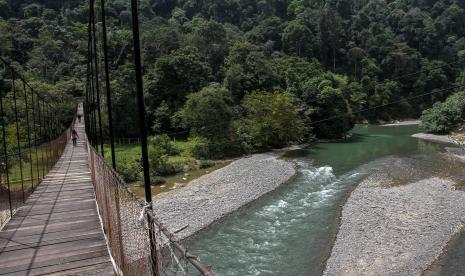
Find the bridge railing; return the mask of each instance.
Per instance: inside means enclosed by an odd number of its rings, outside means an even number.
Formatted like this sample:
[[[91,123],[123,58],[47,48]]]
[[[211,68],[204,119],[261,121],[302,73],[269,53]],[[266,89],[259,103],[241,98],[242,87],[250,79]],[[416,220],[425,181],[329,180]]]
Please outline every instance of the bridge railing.
[[[190,275],[189,270],[197,274],[213,275],[210,269],[202,265],[196,257],[190,254],[184,246],[176,239],[175,235],[171,233],[158,221],[146,202],[134,193],[121,177],[91,145],[87,142],[87,148],[89,155],[89,164],[99,212],[107,242],[115,269],[121,275]],[[156,244],[151,244],[153,240],[157,240]]]
[[[187,275],[194,274],[212,275],[211,270],[201,264],[195,256],[190,255],[184,246],[158,221],[151,205],[152,197],[148,154],[147,129],[143,91],[138,19],[138,0],[131,0],[131,7],[133,27],[133,52],[137,106],[138,120],[145,195],[145,201],[137,197],[115,171],[118,166],[115,153],[115,142],[113,125],[112,94],[110,75],[110,69],[107,46],[105,0],[101,0],[98,5],[95,0],[89,0],[89,6],[87,66],[84,112],[88,142],[89,161],[99,210],[104,230],[113,262],[118,273],[124,275]],[[105,141],[109,142],[111,161],[111,166],[105,162]]]
[[[0,84],[0,229],[10,220],[15,213],[26,201],[61,156],[64,150],[68,136],[60,119],[57,115],[58,111],[52,100],[35,90],[15,68],[4,58],[0,57],[0,76],[3,81]]]

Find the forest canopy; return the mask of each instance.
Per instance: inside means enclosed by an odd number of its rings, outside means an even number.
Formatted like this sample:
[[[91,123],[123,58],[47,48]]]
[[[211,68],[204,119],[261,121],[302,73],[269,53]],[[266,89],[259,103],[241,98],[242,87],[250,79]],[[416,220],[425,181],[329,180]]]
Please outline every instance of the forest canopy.
[[[465,44],[465,2],[456,0],[227,0],[140,0],[139,4],[146,107],[149,119],[147,127],[152,135],[165,134],[182,138],[201,139],[211,144],[210,153],[216,156],[261,150],[306,141],[314,137],[335,139],[344,137],[357,121],[375,122],[417,117],[425,110],[463,88],[456,80],[464,70]],[[73,0],[0,0],[0,55],[15,63],[30,79],[60,88],[61,93],[77,98],[82,97],[85,90],[87,47],[88,2]],[[132,51],[131,13],[129,0],[110,0],[106,3],[109,44],[110,72],[114,113],[115,135],[119,137],[136,137],[138,132]],[[423,116],[434,118],[432,111]],[[101,38],[101,24],[96,34]]]

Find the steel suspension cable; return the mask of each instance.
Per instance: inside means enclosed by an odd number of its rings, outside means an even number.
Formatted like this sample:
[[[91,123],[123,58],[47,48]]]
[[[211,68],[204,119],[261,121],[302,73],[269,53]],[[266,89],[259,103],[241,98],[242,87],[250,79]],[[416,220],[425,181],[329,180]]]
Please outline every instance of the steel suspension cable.
[[[88,54],[87,59],[88,75],[87,77],[89,81],[88,84],[89,89],[88,92],[88,97],[87,101],[89,122],[88,123],[89,132],[89,136],[91,144],[96,150],[98,153],[98,147],[96,147],[95,138],[95,127],[94,100],[94,84],[93,63],[92,34],[92,19],[91,0],[89,0],[89,9],[88,32]]]
[[[106,19],[105,6],[105,0],[101,0],[100,3],[101,7],[102,33],[103,48],[104,58],[105,80],[106,91],[107,109],[108,115],[109,133],[111,153],[112,166],[115,170],[116,168],[115,147],[114,143],[113,122],[112,115],[111,92],[110,82],[109,75],[108,54],[107,35]]]
[[[94,53],[92,45],[91,46],[91,60],[90,64],[91,72],[91,93],[92,91],[91,98],[91,109],[92,121],[93,145],[97,152],[101,152],[100,151],[98,147],[98,140],[97,125],[96,104],[96,84],[97,80],[95,78],[94,70],[95,70],[94,66],[93,57]]]
[[[145,195],[149,210],[153,212],[152,205],[151,185],[149,167],[147,134],[146,127],[146,118],[143,91],[142,68],[140,48],[139,20],[138,15],[138,4],[137,0],[131,0],[132,22],[134,49],[134,60],[136,80],[136,90],[137,96],[139,124],[141,143],[142,158],[144,179]],[[154,234],[154,223],[150,215],[147,215],[149,229],[149,233],[151,256],[152,257],[151,262],[153,274],[158,276],[159,274],[156,238]]]
[[[96,36],[96,25],[95,10],[94,5],[95,7],[95,0],[91,0],[91,4],[92,26],[92,31],[93,45],[95,69],[96,87],[96,99],[98,120],[100,140],[101,153],[104,158],[103,134],[102,121],[101,111],[100,90],[99,74],[98,59],[97,45]]]

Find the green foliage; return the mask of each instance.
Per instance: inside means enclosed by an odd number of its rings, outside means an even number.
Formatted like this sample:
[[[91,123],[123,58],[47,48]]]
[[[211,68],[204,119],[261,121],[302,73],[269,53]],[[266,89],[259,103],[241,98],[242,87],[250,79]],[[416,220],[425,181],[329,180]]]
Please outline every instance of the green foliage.
[[[445,102],[441,103],[439,102],[434,104],[432,108],[424,111],[421,119],[422,121],[421,126],[425,131],[434,133],[445,134],[449,132],[460,123],[464,122],[465,114],[465,92],[458,92],[448,98]]]
[[[463,84],[465,77],[459,75],[465,65],[465,2],[448,0],[428,1],[309,1],[297,0],[259,1],[237,0],[212,1],[179,0],[175,1],[140,1],[140,14],[144,84],[150,135],[175,132],[190,133],[194,141],[205,138],[206,153],[199,150],[199,156],[217,156],[249,152],[287,142],[256,141],[256,133],[269,133],[265,127],[244,127],[243,123],[258,115],[247,110],[244,99],[262,90],[264,99],[278,97],[272,91],[283,91],[277,94],[292,95],[294,106],[298,106],[295,118],[305,126],[303,137],[342,138],[350,130],[355,122],[367,119],[373,122],[419,116],[422,111],[447,98],[451,94],[450,83]],[[78,1],[0,1],[0,55],[16,62],[19,70],[32,79],[39,90],[65,103],[82,98],[85,87],[82,80],[86,77],[88,5]],[[107,3],[108,40],[115,135],[121,137],[133,137],[139,134],[135,92],[130,9],[126,1],[114,0]],[[442,104],[424,113],[425,124],[436,131],[446,131],[457,113],[455,105]],[[0,87],[8,88],[9,79],[0,68]],[[268,120],[267,110],[273,110],[273,104],[268,102],[259,115]],[[64,105],[58,116],[65,118],[72,108]],[[418,96],[434,91],[428,98]],[[224,123],[224,128],[211,126]]]
[[[151,151],[150,154],[150,161],[151,171],[150,171],[153,176],[166,176],[175,174],[184,170],[184,165],[186,164],[182,161],[176,160],[171,160],[165,155],[159,155],[160,153],[155,151]]]
[[[283,32],[282,39],[283,46],[286,52],[294,55],[299,57],[306,56],[311,56],[313,51],[313,47],[314,35],[311,31],[305,24],[299,20],[296,20],[289,22]]]
[[[211,160],[200,160],[199,165],[198,165],[200,169],[204,169],[212,167],[216,165],[217,163],[215,161]]]
[[[194,136],[189,139],[188,147],[187,151],[188,151],[190,155],[197,159],[208,159],[211,155],[211,153],[208,139],[202,137]]]
[[[118,165],[117,170],[118,172],[128,184],[129,183],[135,182],[140,180],[142,176],[142,165],[141,165],[139,160],[125,159],[124,157],[118,160]]]
[[[277,86],[279,78],[270,61],[265,56],[263,52],[255,45],[248,43],[235,43],[230,49],[230,54],[226,59],[225,64],[227,69],[224,81],[225,86],[230,92],[233,98],[236,102],[240,102],[246,93],[258,90],[270,90]]]
[[[178,121],[179,126],[190,130],[191,135],[204,137],[212,140],[226,137],[229,132],[229,126],[232,117],[231,100],[227,90],[219,84],[212,84],[207,86],[197,93],[193,93],[187,96],[187,101],[183,108],[178,111],[175,116],[175,121]]]
[[[319,138],[339,139],[344,137],[349,130],[353,127],[354,122],[350,105],[348,81],[347,77],[331,73],[325,73],[317,76],[306,81],[303,86],[303,93],[302,97],[304,105],[304,112],[307,118],[311,123],[314,128],[315,135]]]
[[[176,146],[174,142],[170,139],[170,137],[165,134],[161,134],[163,135],[159,135],[151,136],[149,139],[149,145],[151,145],[151,148],[154,149],[164,155],[172,156],[175,155],[179,154],[179,150]]]
[[[285,146],[293,142],[301,142],[303,138],[305,129],[304,123],[299,114],[300,110],[294,98],[289,94],[277,92],[273,93],[255,92],[245,96],[244,100],[242,104],[245,112],[245,116],[237,122],[238,133],[254,148],[259,149],[267,149]]]
[[[176,110],[183,106],[187,94],[200,90],[211,78],[211,70],[209,64],[202,61],[198,49],[193,47],[186,47],[176,51],[172,54],[163,56],[157,60],[155,64],[146,77],[148,105],[150,109],[155,110],[162,101],[166,102],[171,110]]]
[[[161,56],[168,55],[179,48],[181,44],[181,35],[176,27],[169,24],[165,24],[156,20],[155,22],[149,22],[144,26],[144,30],[148,30],[142,33],[141,38],[142,50],[144,54],[143,59],[149,61],[154,61]]]
[[[271,51],[276,50],[280,50],[282,45],[281,38],[281,34],[283,30],[283,22],[281,18],[274,16],[272,16],[262,21],[255,27],[245,34],[245,36],[249,42],[256,44],[264,44],[268,47],[271,47],[267,50]]]
[[[183,163],[178,160],[171,160],[170,157],[179,154],[180,150],[175,147],[175,145],[167,135],[158,135],[150,137],[149,142],[150,145],[149,150],[149,158],[151,169],[151,173],[156,176],[164,176],[174,174],[183,170]]]

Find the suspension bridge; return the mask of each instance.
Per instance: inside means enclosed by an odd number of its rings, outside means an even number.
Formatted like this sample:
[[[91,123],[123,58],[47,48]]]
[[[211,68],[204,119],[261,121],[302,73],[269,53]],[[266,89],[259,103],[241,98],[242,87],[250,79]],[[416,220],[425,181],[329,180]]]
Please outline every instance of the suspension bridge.
[[[136,195],[116,171],[111,105],[111,94],[108,63],[105,17],[105,0],[100,0],[102,44],[103,59],[98,57],[96,26],[95,0],[89,0],[88,45],[87,71],[84,103],[79,104],[71,123],[66,121],[66,105],[44,91],[38,92],[12,63],[8,58],[0,57],[0,63],[3,67],[3,78],[7,84],[0,89],[0,149],[2,153],[0,157],[0,275],[204,275],[213,275],[212,269],[202,264],[198,258],[190,253],[176,237],[158,219],[152,208],[151,186],[149,169],[140,52],[137,0],[131,0],[133,25],[134,59],[140,132],[140,139],[145,189],[145,200]],[[105,102],[108,118],[109,134],[105,135],[102,130],[102,111]],[[107,163],[104,154],[104,140],[109,142],[111,157],[111,165]],[[74,128],[80,137],[76,145],[70,142],[71,133]],[[76,120],[78,113],[84,117]],[[104,68],[104,74],[100,73],[99,68]]]
[[[98,214],[88,162],[88,156],[84,139],[80,139],[76,146],[68,142],[62,156],[42,181],[35,191],[20,208],[0,233],[0,275],[36,275],[56,273],[71,274],[113,275],[113,269]],[[81,137],[85,137],[83,123],[76,123],[74,127]]]
[[[0,275],[190,275],[189,269],[204,275],[213,275],[210,268],[203,266],[156,218],[149,203],[138,197],[98,152],[87,139],[84,120],[80,122],[74,119],[70,127],[57,137],[37,144],[37,139],[29,139],[43,128],[53,133],[52,118],[45,119],[44,107],[19,109],[14,104],[15,114],[34,117],[42,111],[41,120],[27,125],[28,139],[21,139],[18,134],[16,152],[12,153],[6,139],[2,137],[4,153],[1,160],[8,167],[19,167],[21,177],[16,182],[8,169],[3,172],[6,176],[6,180],[2,177],[0,195],[2,199],[0,209]],[[3,94],[0,98],[0,115],[3,128],[8,116],[4,109]],[[28,97],[26,85],[23,91],[15,90],[15,97],[24,93],[24,104],[34,94],[31,89]],[[80,137],[76,145],[71,142],[71,132],[74,128]],[[33,142],[37,145],[20,149],[25,140],[27,145]],[[83,114],[83,107],[80,103],[76,114]],[[12,120],[20,120],[16,115]]]

